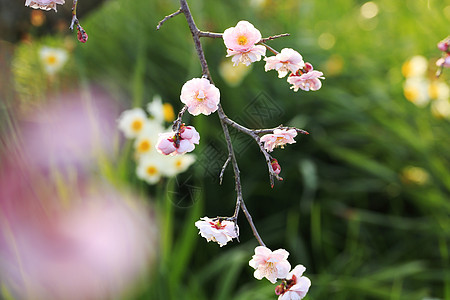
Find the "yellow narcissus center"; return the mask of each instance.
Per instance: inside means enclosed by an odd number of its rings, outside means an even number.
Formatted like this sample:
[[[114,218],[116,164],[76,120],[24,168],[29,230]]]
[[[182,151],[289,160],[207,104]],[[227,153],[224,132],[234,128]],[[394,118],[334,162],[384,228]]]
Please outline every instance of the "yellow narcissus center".
[[[247,37],[242,35],[243,36],[239,36],[237,40],[239,45],[246,45],[248,40],[247,41]]]
[[[404,89],[404,94],[407,100],[412,101],[410,102],[415,102],[417,99],[419,95],[419,92],[417,88],[411,87],[409,87]]]
[[[182,164],[182,161],[183,160],[179,159],[175,161],[175,166],[177,169],[181,168]]]
[[[433,99],[437,99],[439,96],[439,87],[437,83],[431,83],[429,86],[428,91],[429,97]]]
[[[131,126],[134,131],[140,131],[142,129],[143,125],[143,124],[142,120],[137,119],[132,122]]]
[[[163,106],[163,113],[165,121],[170,122],[172,122],[175,118],[174,110],[173,109],[172,105],[168,103],[164,103]]]
[[[52,65],[56,64],[57,63],[57,59],[56,56],[52,55],[51,55],[47,57],[46,60],[47,64]]]
[[[148,140],[144,140],[140,142],[138,146],[138,152],[146,152],[150,149],[151,145],[149,141]]]
[[[158,172],[156,167],[152,166],[148,166],[146,170],[147,174],[151,176],[157,174],[157,172]]]

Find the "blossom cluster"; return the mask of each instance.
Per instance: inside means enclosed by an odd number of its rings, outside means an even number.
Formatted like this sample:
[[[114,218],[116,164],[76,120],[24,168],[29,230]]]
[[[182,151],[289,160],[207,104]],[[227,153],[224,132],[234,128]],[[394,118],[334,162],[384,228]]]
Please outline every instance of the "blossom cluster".
[[[118,120],[118,127],[128,139],[134,139],[133,145],[134,147],[134,155],[137,162],[137,167],[136,172],[138,177],[150,184],[154,184],[158,182],[162,176],[171,177],[187,170],[195,161],[195,155],[171,156],[162,156],[158,154],[156,145],[161,138],[159,133],[164,131],[164,122],[172,121],[174,117],[173,107],[167,103],[163,103],[159,97],[155,97],[147,106],[147,110],[150,115],[150,118],[142,108],[136,108],[124,111],[120,116]],[[190,130],[186,128],[186,132]]]
[[[432,114],[438,118],[450,118],[450,88],[444,81],[439,78],[437,78],[428,70],[430,69],[428,61],[424,56],[416,55],[405,62],[402,67],[402,72],[405,78],[403,86],[403,90],[405,98],[419,107],[425,107],[430,105]]]
[[[269,49],[275,53],[275,56],[265,57],[265,71],[274,70],[278,71],[278,77],[282,78],[289,74],[287,81],[295,92],[301,89],[305,91],[315,91],[321,88],[321,83],[320,79],[324,79],[322,72],[314,70],[312,64],[304,62],[302,55],[296,51],[290,48],[284,48],[278,53],[269,47]],[[244,64],[248,66],[255,61],[260,61],[262,56],[266,56],[266,47],[261,42],[262,37],[260,31],[247,21],[239,21],[236,26],[226,29],[223,34],[223,38],[227,51],[227,57],[232,57],[232,61],[236,67],[240,63]]]
[[[277,279],[282,279],[281,283],[275,289],[275,293],[279,296],[279,300],[301,299],[305,297],[310,287],[311,283],[308,277],[302,276],[306,268],[302,265],[297,265],[294,269],[290,270],[291,266],[287,260],[289,253],[283,249],[272,251],[268,248],[264,246],[259,246],[255,248],[255,253],[249,263],[250,266],[255,269],[254,276],[260,280],[265,277],[272,283],[275,283]]]

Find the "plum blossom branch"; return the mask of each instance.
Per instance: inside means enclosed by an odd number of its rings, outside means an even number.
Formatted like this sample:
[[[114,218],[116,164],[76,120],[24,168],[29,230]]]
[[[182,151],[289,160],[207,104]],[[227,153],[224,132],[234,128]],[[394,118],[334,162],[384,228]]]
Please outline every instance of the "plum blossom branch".
[[[88,36],[86,32],[80,24],[78,19],[76,13],[77,8],[78,0],[73,0],[72,11],[72,18],[70,27],[69,27],[72,32],[75,25],[77,29],[77,36],[79,41],[83,43],[87,42]]]
[[[167,16],[159,22],[156,28],[156,30],[159,30],[164,23],[168,20],[182,13],[181,8],[179,9],[173,13]]]
[[[227,117],[222,107],[219,102],[217,111],[227,144],[230,159],[235,176],[235,187],[237,195],[237,204],[243,211],[252,229],[254,235],[261,246],[265,245],[259,234],[247,209],[243,200],[239,167],[238,166],[231,141],[231,139],[227,125],[225,121]],[[213,84],[212,76],[211,77],[199,36],[200,31],[197,27],[194,21],[186,0],[180,0],[181,10],[185,16],[193,38],[196,51],[200,61],[202,69],[202,74]],[[235,213],[236,217],[237,213]]]
[[[265,158],[268,168],[271,187],[274,187],[274,179],[283,180],[278,174],[280,173],[280,168],[277,161],[268,152],[272,150],[277,144],[272,143],[272,148],[268,148],[267,145],[263,145],[260,134],[271,133],[277,130],[294,131],[294,134],[299,133],[308,134],[306,131],[299,129],[289,127],[279,126],[273,129],[257,129],[255,130],[247,128],[239,124],[227,117],[220,103],[217,103],[217,111],[227,145],[227,149],[229,154],[222,168],[219,176],[221,185],[226,167],[231,163],[235,177],[235,188],[237,196],[235,212],[230,219],[236,223],[239,211],[241,208],[252,229],[254,235],[261,246],[265,246],[261,238],[248,211],[242,196],[242,188],[239,168],[234,151],[228,127],[230,126],[252,137],[258,145]],[[180,9],[166,17],[158,23],[157,30],[161,27],[165,21],[179,14],[183,13],[187,21],[194,43],[197,54],[201,65],[203,78],[207,79],[211,85],[214,85],[200,40],[201,37],[218,38],[223,38],[226,34],[206,32],[198,29],[193,18],[186,0],[180,0]],[[182,116],[186,110],[195,115],[199,113],[198,111],[191,111],[191,108],[182,99],[182,102],[186,104],[178,114],[178,118],[174,121],[172,129],[178,136],[182,123]],[[289,36],[289,34],[280,34],[257,40],[256,42],[262,45],[275,54],[279,53],[269,46],[263,43],[267,41],[282,37]],[[200,84],[201,79],[196,79],[189,85]],[[242,22],[244,26],[253,26],[248,23]],[[197,94],[197,97],[204,97]]]

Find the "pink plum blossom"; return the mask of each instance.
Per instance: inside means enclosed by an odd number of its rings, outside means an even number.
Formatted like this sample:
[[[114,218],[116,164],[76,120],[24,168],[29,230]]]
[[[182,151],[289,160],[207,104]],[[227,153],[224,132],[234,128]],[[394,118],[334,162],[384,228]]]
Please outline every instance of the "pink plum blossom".
[[[264,56],[266,52],[266,48],[262,45],[256,45],[262,38],[260,31],[247,21],[239,21],[236,26],[226,29],[223,34],[224,43],[227,48],[227,57],[233,56],[232,61],[236,67],[240,62],[248,66],[253,62],[261,60],[261,56]]]
[[[261,137],[261,142],[264,142],[264,147],[268,152],[272,152],[274,148],[279,147],[283,148],[285,144],[292,144],[297,142],[293,138],[297,136],[297,131],[294,129],[288,129],[290,130],[282,129],[275,129],[272,134],[267,134]]]
[[[325,79],[322,72],[314,70],[311,64],[305,62],[305,67],[290,75],[287,80],[288,83],[292,84],[291,88],[296,92],[300,89],[307,91],[315,91],[321,88],[322,84],[319,79]]]
[[[278,77],[281,78],[286,76],[289,72],[296,73],[297,71],[305,66],[302,56],[296,51],[290,48],[284,48],[275,56],[263,58],[266,62],[265,69],[266,72],[270,70],[274,70],[278,71]]]
[[[195,222],[195,226],[201,231],[198,233],[208,241],[212,241],[217,242],[221,247],[225,245],[234,238],[238,238],[239,230],[237,226],[234,222],[221,219],[222,218],[211,219],[207,217],[203,217],[200,221]]]
[[[450,43],[450,36],[448,36],[437,44],[438,49],[444,52],[448,52],[449,51]]]
[[[436,61],[436,65],[439,67],[443,67],[448,68],[450,67],[450,55],[446,55],[445,57],[441,58]]]
[[[187,105],[189,113],[195,116],[201,114],[209,115],[217,110],[220,99],[220,93],[219,89],[212,84],[207,79],[203,78],[195,78],[186,82],[183,86],[181,92],[180,98],[181,102]]]
[[[299,300],[305,297],[308,291],[311,284],[310,279],[302,275],[306,268],[302,265],[297,265],[287,276],[280,285],[276,286],[275,293],[279,296],[278,300]]]
[[[56,13],[57,9],[57,4],[61,4],[61,5],[65,3],[65,0],[26,0],[25,5],[35,9],[49,10],[54,9]]]
[[[255,269],[254,276],[260,280],[265,276],[270,282],[275,283],[277,278],[285,278],[288,274],[291,267],[290,263],[286,260],[290,253],[283,249],[279,249],[272,252],[271,250],[266,247],[262,246],[255,247],[255,254],[249,262],[249,265]]]
[[[178,133],[170,132],[164,133],[160,133],[156,148],[159,153],[166,155],[175,155],[182,154],[193,151],[195,147],[194,143],[195,144],[199,144],[200,136],[193,126],[186,126],[182,125]]]

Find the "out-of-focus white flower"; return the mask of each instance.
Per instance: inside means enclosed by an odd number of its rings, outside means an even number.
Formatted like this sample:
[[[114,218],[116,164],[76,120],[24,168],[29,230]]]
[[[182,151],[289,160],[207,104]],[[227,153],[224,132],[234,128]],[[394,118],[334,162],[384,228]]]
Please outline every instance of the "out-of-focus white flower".
[[[211,219],[207,217],[203,217],[200,221],[195,222],[195,226],[200,230],[199,233],[202,237],[206,238],[208,242],[211,241],[217,242],[221,247],[225,245],[234,238],[238,238],[238,228],[234,222],[225,220],[219,218]]]
[[[428,80],[422,77],[412,77],[406,79],[403,86],[404,94],[406,99],[420,107],[427,105],[430,100],[428,92],[429,83]]]
[[[278,300],[298,300],[303,299],[306,295],[311,285],[310,279],[302,275],[306,269],[303,265],[297,265],[287,276],[280,285],[276,286],[275,293],[279,296]]]
[[[147,116],[144,110],[140,108],[136,108],[124,111],[119,117],[118,122],[118,127],[124,134],[128,138],[136,138],[140,133],[144,131],[144,129],[147,125],[148,121]]]
[[[66,50],[61,48],[53,48],[44,46],[40,49],[39,54],[40,58],[45,70],[49,75],[53,75],[59,71],[63,67],[66,62],[68,58],[68,54]]]
[[[450,117],[450,103],[448,99],[440,99],[433,101],[431,104],[431,110],[433,115],[438,118],[444,118],[449,119]]]
[[[164,176],[171,177],[183,172],[185,172],[196,160],[195,155],[189,154],[183,154],[185,155],[169,156],[160,156],[163,165],[162,172]]]
[[[25,5],[35,9],[49,10],[54,9],[56,13],[57,9],[57,4],[61,4],[61,5],[65,3],[65,0],[26,0]]]
[[[434,80],[430,82],[428,89],[428,93],[430,98],[433,99],[449,99],[450,95],[450,90],[448,85],[444,82],[436,80]]]
[[[270,70],[274,70],[278,71],[278,77],[281,78],[285,77],[289,72],[296,73],[297,71],[305,66],[302,56],[296,51],[290,48],[284,48],[275,56],[267,57],[263,59],[266,61],[265,70],[266,72]]]
[[[219,73],[224,80],[231,86],[238,86],[243,80],[250,71],[252,68],[252,66],[247,66],[244,64],[240,64],[236,66],[233,66],[233,63],[229,60],[224,60],[220,63],[219,68]]]
[[[275,283],[277,278],[285,278],[288,274],[291,267],[290,263],[286,260],[290,253],[283,249],[279,249],[272,252],[271,250],[266,247],[262,246],[255,247],[255,254],[249,262],[249,265],[255,269],[254,276],[260,280],[265,276],[270,282]]]
[[[164,166],[161,160],[161,157],[157,154],[153,154],[155,155],[149,154],[151,155],[146,155],[139,158],[136,172],[138,177],[143,180],[150,184],[154,184],[158,182],[161,178]]]
[[[427,59],[423,56],[417,55],[418,56],[414,56],[403,64],[402,68],[402,72],[405,77],[407,78],[424,76],[426,73],[428,67],[428,63]]]
[[[181,102],[187,105],[189,113],[195,116],[201,114],[209,115],[214,112],[218,109],[218,105],[220,101],[220,93],[219,89],[209,82],[209,80],[204,78],[193,78],[185,83],[182,88],[180,98]]]
[[[158,140],[159,134],[164,128],[157,122],[153,120],[148,120],[142,131],[138,135],[134,143],[134,146],[137,156],[145,155],[151,153],[155,151],[155,147]]]
[[[159,95],[155,95],[157,96],[154,96],[152,101],[147,104],[147,110],[153,118],[162,124],[165,120],[167,122],[171,122],[174,120],[175,116],[172,105],[168,103],[162,103],[161,97]]]

